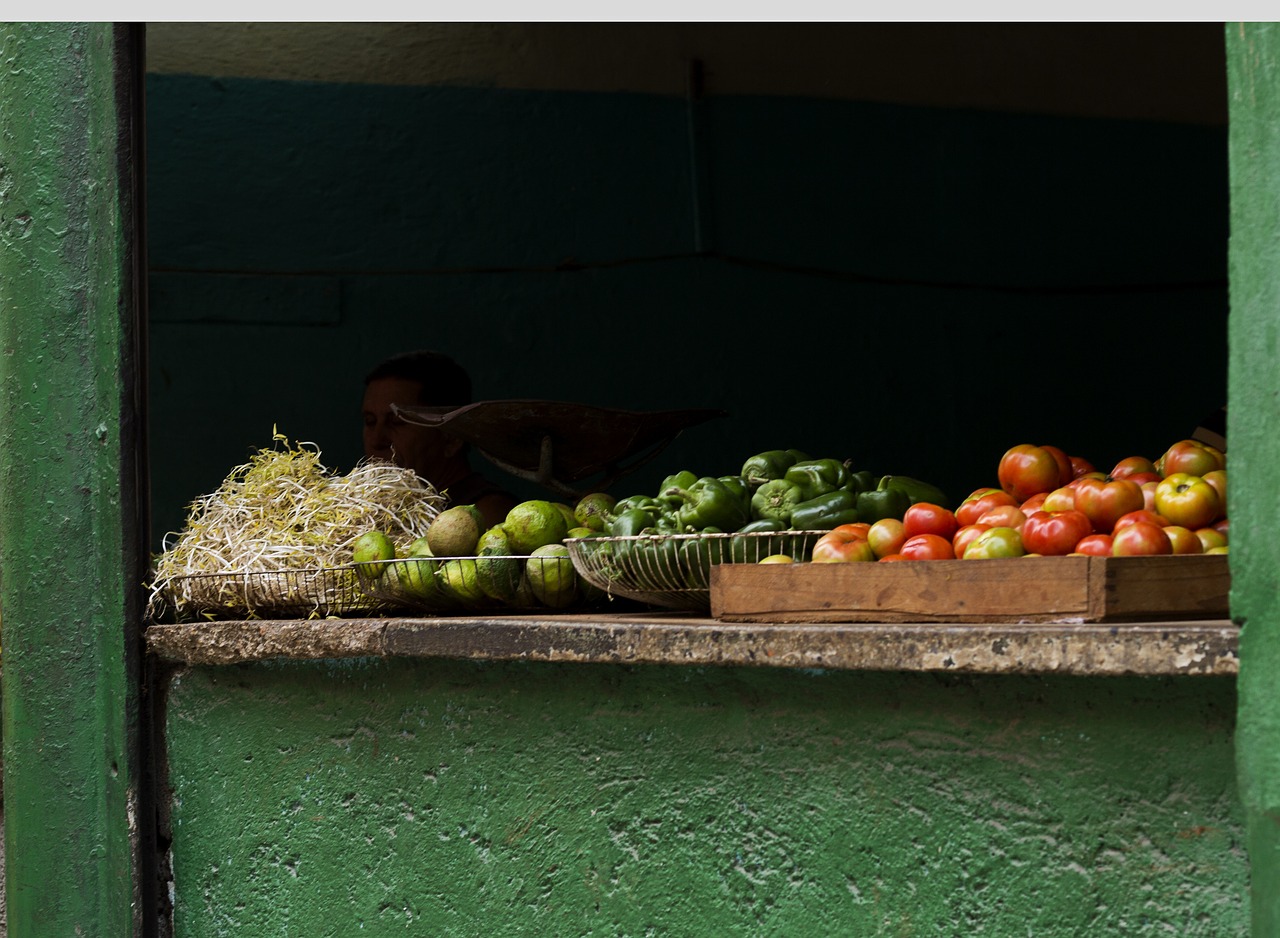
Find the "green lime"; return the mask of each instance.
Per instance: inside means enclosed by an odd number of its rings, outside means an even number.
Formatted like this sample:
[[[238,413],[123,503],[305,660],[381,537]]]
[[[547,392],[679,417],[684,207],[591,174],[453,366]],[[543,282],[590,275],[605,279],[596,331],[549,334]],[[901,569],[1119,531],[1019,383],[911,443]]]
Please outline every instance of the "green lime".
[[[574,509],[574,516],[576,524],[598,532],[604,530],[609,516],[616,503],[616,499],[607,493],[601,492],[595,492],[584,496],[580,499]]]
[[[566,522],[566,529],[574,527],[577,523],[574,507],[562,502],[553,502],[552,504],[560,511]]]
[[[508,537],[513,553],[523,555],[531,554],[540,547],[561,542],[567,534],[569,525],[560,509],[554,503],[544,500],[530,500],[518,504],[509,511],[502,525]]]
[[[478,585],[487,597],[509,603],[514,599],[522,572],[521,560],[513,556],[508,537],[501,525],[496,525],[484,533],[479,539],[476,550],[477,554],[476,564]]]
[[[433,556],[442,557],[460,557],[473,555],[479,538],[485,529],[483,516],[474,505],[461,505],[447,509],[435,518],[426,532],[426,542]]]
[[[552,608],[562,608],[571,604],[576,600],[578,592],[576,571],[570,558],[568,548],[561,544],[548,544],[534,550],[526,562],[526,570],[532,592],[539,601]]]
[[[430,548],[426,537],[419,537],[410,543],[405,552],[405,556],[412,557],[430,557],[434,555]]]
[[[364,533],[355,539],[352,545],[352,558],[355,563],[368,563],[392,560],[396,555],[395,546],[390,537],[383,532],[375,529]],[[375,578],[381,576],[386,566],[380,562],[368,569],[369,575]]]
[[[435,575],[438,563],[432,560],[418,557],[400,560],[390,564],[390,575],[394,577],[394,582],[400,591],[410,598],[420,600],[432,600],[440,597],[441,587]]]
[[[479,602],[486,598],[477,580],[477,568],[475,559],[462,558],[445,561],[440,568],[439,575],[444,591],[450,596],[467,603]]]

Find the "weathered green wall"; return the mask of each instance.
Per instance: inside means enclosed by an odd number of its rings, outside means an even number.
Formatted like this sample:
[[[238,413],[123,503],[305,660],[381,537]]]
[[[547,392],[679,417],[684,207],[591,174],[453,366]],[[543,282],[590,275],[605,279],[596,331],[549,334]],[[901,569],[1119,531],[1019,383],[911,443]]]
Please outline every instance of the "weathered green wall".
[[[176,936],[271,935],[831,935],[1238,936],[1248,934],[1247,865],[1232,756],[1235,693],[1231,679],[1012,678],[739,669],[539,665],[360,659],[188,669],[172,678],[167,704]]]
[[[1280,933],[1280,693],[1280,548],[1272,534],[1280,511],[1280,489],[1277,390],[1280,386],[1280,91],[1280,25],[1227,24],[1231,97],[1231,210],[1230,433],[1233,488],[1228,496],[1232,527],[1232,615],[1241,624],[1240,715],[1239,757],[1242,799],[1248,810],[1254,893],[1254,934],[1264,936]]]
[[[143,396],[136,227],[139,222],[135,170],[142,135],[135,120],[142,86],[134,71],[141,37],[134,29],[110,24],[0,24],[0,402],[0,558],[4,620],[4,753],[7,929],[12,938],[55,934],[119,938],[140,933],[151,918],[149,806],[139,745],[142,588],[146,550],[145,453],[139,416]]]

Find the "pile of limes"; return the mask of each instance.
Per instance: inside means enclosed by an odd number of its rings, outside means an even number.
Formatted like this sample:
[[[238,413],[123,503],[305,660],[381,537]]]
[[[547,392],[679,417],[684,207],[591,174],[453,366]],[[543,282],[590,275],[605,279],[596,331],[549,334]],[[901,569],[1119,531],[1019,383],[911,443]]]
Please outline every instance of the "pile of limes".
[[[379,529],[365,532],[352,542],[352,561],[368,565],[367,575],[376,580],[382,595],[401,595],[420,604],[450,608],[484,607],[499,604],[520,607],[542,606],[559,609],[599,597],[601,592],[578,575],[564,541],[568,538],[592,536],[602,531],[615,500],[603,492],[583,496],[574,506],[547,500],[527,500],[514,506],[501,523],[485,529],[482,516],[473,504],[450,507],[436,517],[425,534],[399,552],[392,538]]]

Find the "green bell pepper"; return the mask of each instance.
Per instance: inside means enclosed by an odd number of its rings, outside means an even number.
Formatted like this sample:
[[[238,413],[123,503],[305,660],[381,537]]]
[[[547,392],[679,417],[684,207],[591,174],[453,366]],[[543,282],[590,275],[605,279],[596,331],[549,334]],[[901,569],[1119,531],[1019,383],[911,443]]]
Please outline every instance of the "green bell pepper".
[[[790,523],[791,513],[795,506],[803,502],[799,487],[784,478],[766,482],[759,486],[751,498],[751,517],[756,520],[775,520],[787,527]]]
[[[736,496],[743,506],[744,512],[749,512],[752,489],[741,475],[719,476],[719,481]]]
[[[753,456],[745,461],[740,473],[751,489],[757,488],[765,482],[782,478],[787,470],[799,460],[798,451],[790,450],[771,450]]]
[[[613,507],[606,516],[606,524],[627,511],[633,509],[640,509],[655,515],[664,507],[662,503],[652,497],[643,495],[632,495],[616,501]]]
[[[775,519],[760,519],[741,528],[730,541],[728,549],[730,560],[735,563],[755,562],[770,553],[789,552],[790,537],[781,533],[789,529],[787,525]]]
[[[882,476],[878,488],[889,487],[906,493],[913,505],[919,502],[926,502],[950,509],[949,499],[939,488],[928,483],[909,477],[897,475]]]
[[[652,531],[657,522],[658,517],[656,512],[652,513],[641,508],[630,508],[614,516],[608,524],[606,529],[610,537],[631,537]]]
[[[814,531],[819,530],[830,530],[840,525],[856,523],[861,519],[857,508],[859,495],[846,489],[837,489],[796,505],[791,514],[791,527],[796,530]]]
[[[912,503],[904,491],[887,487],[876,487],[878,488],[857,494],[857,509],[860,521],[870,524],[885,518],[894,518],[900,520]]]
[[[748,512],[741,497],[716,477],[702,477],[686,487],[673,486],[665,490],[663,494],[677,499],[681,503],[675,512],[681,529],[699,531],[709,527],[715,527],[721,530],[735,530],[748,520]]]
[[[861,470],[854,472],[849,472],[848,483],[843,487],[857,494],[875,489],[879,479],[869,470]]]
[[[726,539],[710,537],[690,537],[682,540],[681,551],[681,565],[686,578],[686,585],[693,588],[707,589],[710,585],[710,569],[712,565],[721,562],[721,546]],[[706,535],[723,533],[719,528],[709,527],[699,533]]]
[[[797,462],[787,469],[783,479],[796,485],[800,492],[800,501],[807,501],[842,487],[848,482],[848,470],[840,460],[826,458]]]
[[[668,494],[668,490],[672,488],[680,488],[687,489],[697,481],[699,477],[691,471],[682,470],[664,478],[655,497],[662,503],[672,508],[679,507],[681,499]]]

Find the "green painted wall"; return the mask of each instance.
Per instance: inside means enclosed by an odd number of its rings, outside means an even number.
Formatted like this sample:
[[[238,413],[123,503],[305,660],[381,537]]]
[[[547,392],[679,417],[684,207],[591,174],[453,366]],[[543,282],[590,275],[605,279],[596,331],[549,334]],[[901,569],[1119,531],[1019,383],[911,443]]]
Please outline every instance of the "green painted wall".
[[[1280,359],[1276,358],[1280,328],[1280,122],[1280,28],[1275,24],[1229,24],[1226,31],[1231,64],[1231,310],[1230,433],[1233,486],[1228,508],[1234,518],[1232,540],[1232,615],[1242,626],[1241,640],[1239,761],[1242,799],[1248,810],[1254,890],[1254,934],[1262,936],[1280,933],[1280,697],[1277,693],[1277,676],[1280,672],[1280,550],[1269,533],[1280,514],[1280,477],[1277,473],[1277,390],[1280,386]]]
[[[1051,442],[1103,464],[1137,452],[1154,457],[1226,398],[1226,140],[1224,127],[914,107],[802,97],[710,95],[695,108],[671,95],[269,81],[168,75],[148,76],[153,467],[156,536],[181,526],[183,508],[270,439],[271,428],[320,445],[328,464],[347,469],[359,455],[357,411],[363,373],[382,356],[411,346],[441,346],[472,368],[480,396],[562,398],[629,408],[722,407],[732,416],[688,432],[619,495],[649,490],[674,468],[736,473],[746,455],[784,445],[853,459],[875,471],[922,475],[960,494],[993,481],[998,456],[1014,442]],[[1176,395],[1147,393],[1155,369]]]
[[[152,922],[150,806],[141,751],[140,664],[147,507],[143,429],[138,418],[143,398],[137,241],[139,205],[134,172],[142,135],[133,117],[140,112],[139,31],[110,24],[0,24],[0,300],[0,559],[4,621],[4,762],[7,934],[15,938],[48,934],[120,937],[143,934]]]
[[[818,935],[1247,936],[1247,865],[1233,763],[1234,682],[1229,679],[1115,679],[951,676],[664,667],[570,666],[361,659],[344,662],[274,663],[180,671],[167,694],[175,937],[234,935]]]

